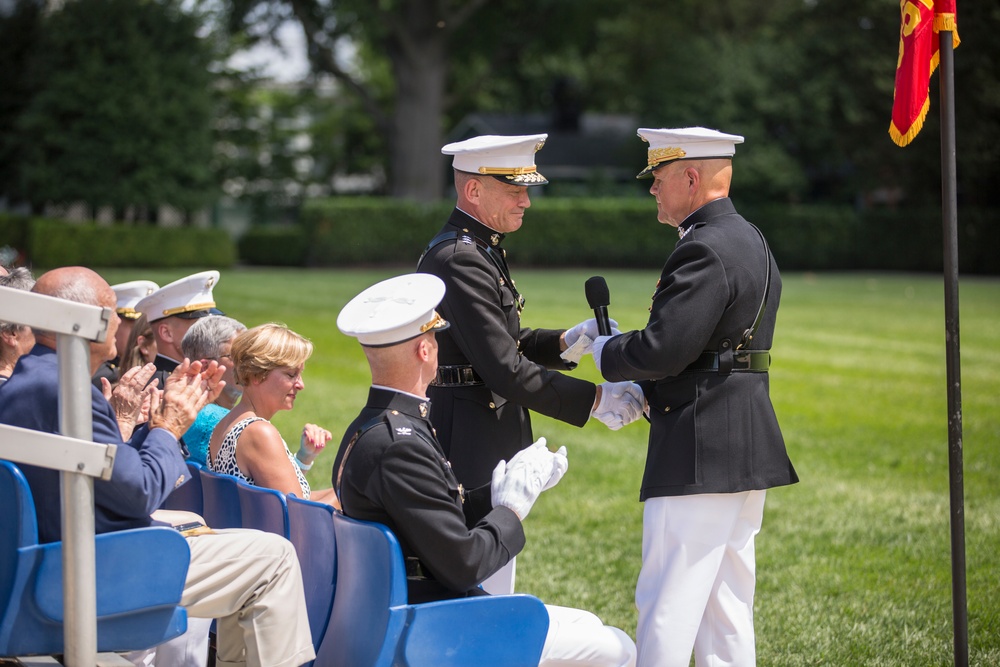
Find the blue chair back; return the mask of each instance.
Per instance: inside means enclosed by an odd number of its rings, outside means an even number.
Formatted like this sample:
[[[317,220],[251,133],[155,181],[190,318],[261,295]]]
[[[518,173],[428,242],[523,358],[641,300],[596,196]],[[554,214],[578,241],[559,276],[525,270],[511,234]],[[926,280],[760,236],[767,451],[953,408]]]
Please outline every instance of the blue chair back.
[[[396,648],[406,623],[407,590],[405,573],[400,548],[394,535],[382,525],[355,520],[335,511],[333,518],[336,540],[337,562],[337,586],[329,623],[315,663],[317,667],[386,667],[393,665]]]
[[[242,521],[242,515],[238,489],[239,480],[235,476],[220,474],[204,468],[200,471],[201,484],[203,499],[203,515],[209,527],[218,529],[235,528],[241,527]]]
[[[333,521],[334,510],[330,505],[288,496],[287,505],[290,539],[296,549],[305,586],[306,603],[314,647],[318,651],[326,632],[336,589],[336,574],[337,570],[336,543]]]
[[[99,652],[119,652],[149,648],[184,633],[187,623],[186,611],[179,606],[191,553],[184,538],[172,528],[146,528],[97,535],[95,540],[98,632],[97,647]],[[0,460],[0,502],[5,509],[0,521],[0,656],[63,654],[63,607],[62,542],[38,545],[36,517],[31,491],[20,469],[12,463]]]
[[[241,514],[241,528],[255,529],[280,535],[287,539],[289,535],[288,512],[285,494],[277,490],[251,485],[243,481],[238,481],[237,488]]]
[[[401,548],[394,534],[385,525],[351,519],[336,511],[333,516],[337,555],[337,589],[327,630],[317,654],[315,667],[468,667],[534,667],[538,664],[548,628],[548,613],[540,600],[528,595],[474,596],[413,605],[407,603],[407,585]]]
[[[162,509],[175,510],[184,510],[203,515],[203,496],[201,484],[200,471],[204,467],[194,461],[187,461],[190,479],[174,490],[161,505]]]

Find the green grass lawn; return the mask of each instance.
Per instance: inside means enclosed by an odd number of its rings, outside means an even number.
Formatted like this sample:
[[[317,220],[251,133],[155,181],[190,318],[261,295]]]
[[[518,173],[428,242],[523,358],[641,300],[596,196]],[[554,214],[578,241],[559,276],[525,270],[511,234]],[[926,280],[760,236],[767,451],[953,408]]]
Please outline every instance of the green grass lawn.
[[[763,529],[757,541],[758,581],[756,608],[759,665],[952,665],[952,621],[943,284],[941,277],[891,274],[786,274],[771,376],[772,395],[800,484],[769,491]],[[556,604],[588,608],[634,635],[636,616],[632,594],[640,563],[641,511],[638,494],[647,434],[645,422],[612,433],[594,420],[581,430],[535,415],[535,434],[547,436],[550,446],[567,445],[571,466],[564,480],[537,503],[526,523],[529,544],[518,560],[518,588]],[[1000,665],[1000,374],[1000,280],[967,278],[961,282],[961,309],[965,498],[970,656],[973,665]],[[296,409],[274,419],[289,443],[295,443],[301,423],[313,421],[339,435],[364,403],[369,379],[364,358],[355,341],[338,333],[335,317],[348,299],[371,283],[410,268],[359,271],[243,270],[225,271],[215,292],[220,308],[250,326],[271,320],[284,322],[316,343]],[[524,324],[535,327],[568,326],[590,316],[582,288],[591,271],[529,271],[516,269],[519,289],[527,296]],[[644,326],[656,271],[603,271],[611,289],[611,313],[623,330]],[[110,282],[147,278],[165,284],[185,273],[123,270],[104,272]],[[308,475],[314,487],[329,487],[334,450],[323,455]],[[594,364],[585,360],[575,374],[597,380]]]

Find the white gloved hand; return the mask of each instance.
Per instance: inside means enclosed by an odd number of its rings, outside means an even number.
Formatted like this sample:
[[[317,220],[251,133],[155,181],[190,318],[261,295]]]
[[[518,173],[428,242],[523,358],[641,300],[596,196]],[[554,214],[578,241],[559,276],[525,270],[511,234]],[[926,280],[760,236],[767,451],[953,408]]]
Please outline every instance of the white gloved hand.
[[[545,438],[540,439],[516,454],[509,463],[503,460],[498,463],[493,472],[491,486],[491,496],[494,507],[505,506],[515,512],[523,522],[538,496],[555,474],[557,455],[547,450]]]
[[[543,492],[548,490],[555,486],[562,478],[568,469],[568,460],[566,446],[561,446],[553,456],[554,460],[553,470],[548,480],[543,486]]]
[[[598,336],[593,342],[590,349],[596,367],[599,372],[601,371],[601,359],[603,351],[603,348],[608,341],[613,337],[611,336]]]
[[[600,335],[596,318],[591,318],[580,323],[566,330],[564,334],[564,339],[568,347],[572,347],[583,334],[593,341]],[[610,319],[609,320],[613,336],[621,333],[617,328],[618,324],[616,320]]]
[[[602,395],[598,405],[593,411],[592,416],[602,422],[611,430],[617,430],[641,417],[645,408],[645,398],[641,389],[635,382],[601,383]]]
[[[594,317],[574,326],[564,332],[563,339],[568,348],[560,354],[561,358],[568,363],[576,364],[587,354],[591,353],[593,342],[599,335],[597,321]],[[621,333],[617,328],[618,322],[609,318],[612,333],[616,335]]]

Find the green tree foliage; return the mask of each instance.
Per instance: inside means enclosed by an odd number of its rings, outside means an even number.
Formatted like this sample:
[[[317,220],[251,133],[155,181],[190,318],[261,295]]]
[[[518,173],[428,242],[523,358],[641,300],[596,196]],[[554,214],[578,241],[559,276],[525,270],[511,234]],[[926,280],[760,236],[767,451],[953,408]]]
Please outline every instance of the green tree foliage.
[[[0,15],[0,130],[0,196],[16,201],[23,200],[19,182],[17,166],[20,162],[22,143],[19,136],[11,130],[33,94],[35,86],[28,72],[28,62],[38,38],[42,17],[42,4],[36,0],[18,0],[7,16]]]
[[[163,203],[189,211],[205,205],[213,195],[211,163],[213,103],[210,47],[197,36],[198,21],[181,11],[180,3],[169,0],[74,0],[46,18],[28,69],[37,89],[16,122],[23,159],[20,173],[24,196],[33,202],[85,202],[93,207],[110,206],[119,212],[130,206],[153,211]]]

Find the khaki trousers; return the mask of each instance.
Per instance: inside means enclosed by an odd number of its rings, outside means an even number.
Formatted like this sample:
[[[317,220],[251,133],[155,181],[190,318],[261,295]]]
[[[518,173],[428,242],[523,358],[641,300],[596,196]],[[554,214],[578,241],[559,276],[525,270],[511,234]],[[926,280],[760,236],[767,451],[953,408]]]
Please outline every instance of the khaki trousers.
[[[228,529],[188,538],[191,560],[181,602],[191,617],[217,619],[217,645],[216,662],[217,666],[296,667],[315,658],[299,565],[293,545],[280,536],[253,530]]]

